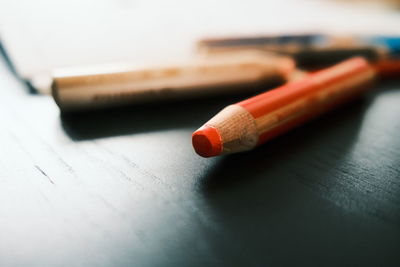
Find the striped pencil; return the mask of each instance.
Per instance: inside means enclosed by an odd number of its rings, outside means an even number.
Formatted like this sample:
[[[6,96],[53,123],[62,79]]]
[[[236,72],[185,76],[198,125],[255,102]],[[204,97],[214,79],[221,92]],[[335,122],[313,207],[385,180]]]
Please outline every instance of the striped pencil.
[[[288,83],[275,89],[258,95],[238,103],[226,107],[192,135],[192,141],[194,149],[200,156],[209,157],[250,150],[259,145],[303,123],[308,121],[325,112],[358,96],[371,87],[375,79],[376,71],[364,58],[356,57],[333,66],[306,76],[300,80]]]

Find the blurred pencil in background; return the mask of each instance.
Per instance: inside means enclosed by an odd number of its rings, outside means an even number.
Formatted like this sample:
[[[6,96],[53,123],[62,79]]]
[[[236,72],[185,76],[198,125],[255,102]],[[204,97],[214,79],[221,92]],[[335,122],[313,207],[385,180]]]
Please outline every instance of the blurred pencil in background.
[[[220,53],[224,51],[240,51],[248,49],[257,49],[263,51],[268,51],[293,57],[299,67],[308,69],[317,68],[323,68],[354,56],[361,56],[372,62],[376,62],[383,59],[400,57],[400,36],[361,36],[316,34],[290,34],[288,35],[266,36],[215,38],[204,39],[198,42],[199,52],[207,54],[213,54]]]

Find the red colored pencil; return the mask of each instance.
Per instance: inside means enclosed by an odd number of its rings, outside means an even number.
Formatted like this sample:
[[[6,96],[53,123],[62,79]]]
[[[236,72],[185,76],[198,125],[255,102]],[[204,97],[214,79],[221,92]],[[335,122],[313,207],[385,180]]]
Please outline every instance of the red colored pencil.
[[[192,134],[192,140],[195,151],[203,157],[209,157],[249,150],[331,109],[356,97],[371,87],[375,79],[376,71],[366,60],[360,57],[356,57],[309,75],[298,81],[292,82],[267,92],[258,95],[238,103],[228,106],[215,116],[203,126]]]

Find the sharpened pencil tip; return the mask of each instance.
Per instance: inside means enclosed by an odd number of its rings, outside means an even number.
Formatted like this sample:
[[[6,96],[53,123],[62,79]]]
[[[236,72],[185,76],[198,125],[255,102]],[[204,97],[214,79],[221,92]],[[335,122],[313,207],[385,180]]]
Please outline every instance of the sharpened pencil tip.
[[[203,157],[211,157],[220,155],[222,151],[222,145],[221,136],[216,128],[206,125],[203,126],[193,133],[192,138],[192,142],[194,149],[196,153]]]

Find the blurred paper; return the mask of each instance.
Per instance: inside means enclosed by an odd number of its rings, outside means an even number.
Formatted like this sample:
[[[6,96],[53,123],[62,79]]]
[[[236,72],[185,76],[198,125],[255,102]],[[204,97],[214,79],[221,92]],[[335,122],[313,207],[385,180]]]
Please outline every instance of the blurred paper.
[[[40,0],[35,1],[25,0],[1,0],[0,5],[0,38],[19,75],[30,82],[41,92],[47,92],[49,88],[49,75],[54,68],[119,63],[135,64],[170,61],[192,57],[195,53],[195,44],[197,40],[206,37],[219,36],[271,34],[307,32],[315,32],[400,34],[400,13],[375,4],[363,5],[352,2],[348,4],[343,1],[292,0],[270,1],[254,0],[240,1],[234,0],[222,1],[202,0],[204,1],[182,0],[159,1],[149,0],[118,0],[114,1],[108,0],[87,1],[79,0],[60,1]]]

